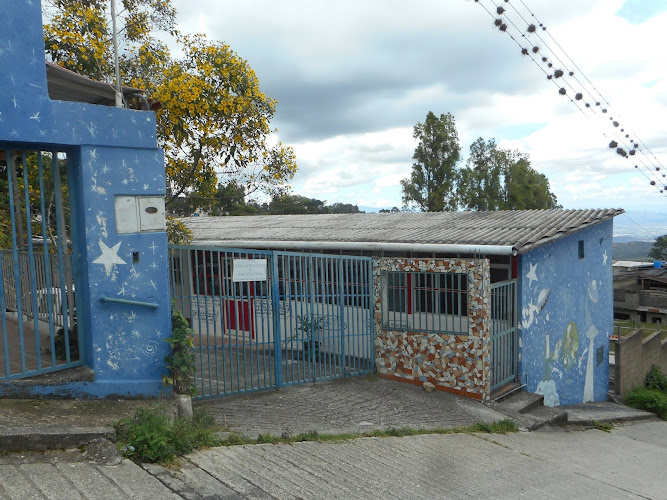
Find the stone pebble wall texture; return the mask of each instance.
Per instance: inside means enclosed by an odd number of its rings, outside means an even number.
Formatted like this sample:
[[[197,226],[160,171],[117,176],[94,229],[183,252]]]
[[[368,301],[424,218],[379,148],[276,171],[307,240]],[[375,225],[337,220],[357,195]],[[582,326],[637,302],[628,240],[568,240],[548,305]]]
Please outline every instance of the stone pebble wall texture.
[[[486,401],[490,395],[491,378],[490,369],[490,265],[487,259],[466,260],[462,259],[441,260],[437,259],[405,259],[379,258],[374,260],[373,272],[374,280],[374,312],[376,363],[378,374],[383,377],[420,385],[426,382],[432,383],[436,389]],[[468,278],[468,335],[450,334],[443,332],[417,332],[384,330],[382,323],[382,273],[392,271],[465,274]]]

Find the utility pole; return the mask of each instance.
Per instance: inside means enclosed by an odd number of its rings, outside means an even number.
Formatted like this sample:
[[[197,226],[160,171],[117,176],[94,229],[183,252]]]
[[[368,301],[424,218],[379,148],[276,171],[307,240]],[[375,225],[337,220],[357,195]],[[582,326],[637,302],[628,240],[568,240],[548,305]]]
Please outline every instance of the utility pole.
[[[116,84],[115,95],[115,106],[119,108],[123,107],[122,98],[122,94],[120,78],[120,74],[118,54],[117,26],[116,19],[116,9],[115,0],[111,0],[111,8],[112,24],[113,38],[114,60]]]

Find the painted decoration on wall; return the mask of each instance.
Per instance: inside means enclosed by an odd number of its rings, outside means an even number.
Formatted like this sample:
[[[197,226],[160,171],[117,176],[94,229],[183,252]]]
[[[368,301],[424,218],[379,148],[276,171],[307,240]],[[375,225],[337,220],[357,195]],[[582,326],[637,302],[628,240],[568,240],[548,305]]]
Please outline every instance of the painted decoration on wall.
[[[611,260],[607,256],[611,254],[612,221],[608,220],[520,256],[520,278],[519,301],[521,305],[520,330],[520,375],[530,391],[544,395],[544,405],[553,406],[606,400],[609,363],[596,363],[601,351],[603,360],[609,351],[609,337],[613,329],[613,304]],[[580,244],[585,248],[584,257],[579,254]]]

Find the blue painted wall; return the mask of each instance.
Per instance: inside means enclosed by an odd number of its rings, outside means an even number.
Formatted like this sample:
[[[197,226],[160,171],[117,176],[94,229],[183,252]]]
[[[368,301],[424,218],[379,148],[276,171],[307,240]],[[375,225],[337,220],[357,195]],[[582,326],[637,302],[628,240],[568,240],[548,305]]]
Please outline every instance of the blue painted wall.
[[[162,340],[170,334],[170,302],[168,281],[166,232],[162,231],[137,234],[116,234],[114,197],[118,195],[165,195],[163,154],[156,144],[155,115],[148,112],[50,100],[47,91],[40,1],[36,0],[0,0],[0,148],[47,149],[53,146],[68,152],[71,197],[73,254],[76,272],[78,331],[84,338],[84,361],[95,373],[95,383],[74,384],[76,395],[101,396],[112,394],[135,395],[156,395],[162,391],[161,378],[169,345]],[[101,302],[102,296],[156,303],[157,309]],[[134,251],[139,256],[138,263],[133,260]]]
[[[591,401],[605,401],[607,396],[609,365],[609,337],[613,329],[612,234],[612,219],[519,256],[519,322],[520,330],[519,353],[519,374],[528,391],[543,394],[545,398],[545,405],[551,406],[575,404]],[[583,241],[584,258],[579,258],[579,241]]]

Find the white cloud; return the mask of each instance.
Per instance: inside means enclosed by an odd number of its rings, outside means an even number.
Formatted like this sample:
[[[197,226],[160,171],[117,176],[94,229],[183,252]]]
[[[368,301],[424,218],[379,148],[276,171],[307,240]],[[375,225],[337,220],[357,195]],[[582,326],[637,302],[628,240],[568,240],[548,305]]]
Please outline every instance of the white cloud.
[[[415,0],[409,3],[396,0],[337,0],[249,0],[233,4],[211,0],[174,0],[183,32],[205,31],[209,37],[227,42],[257,70],[264,92],[279,99],[276,121],[282,141],[294,147],[300,168],[293,184],[296,193],[321,199],[376,206],[401,206],[399,179],[409,177],[414,147],[411,128],[430,111],[455,114],[463,153],[476,137],[495,138],[500,146],[530,153],[533,167],[548,176],[559,200],[566,208],[583,206],[662,207],[666,200],[633,165],[638,162],[645,174],[654,162],[667,166],[667,138],[664,134],[664,118],[667,114],[667,50],[667,13],[657,14],[645,22],[632,24],[617,14],[624,0],[533,0],[525,2],[548,29],[531,39],[557,66],[576,74],[566,81],[547,81],[541,61],[538,68],[509,37],[492,28],[493,19],[474,1]],[[640,137],[656,156],[623,159],[607,147],[611,139],[621,142]],[[581,112],[568,100],[582,90]],[[519,9],[527,20],[534,19],[514,1],[507,10]],[[566,88],[568,97],[558,95],[559,86]],[[479,2],[491,9],[496,5],[484,0]],[[610,111],[605,116],[597,111],[604,106]],[[610,105],[595,94],[600,90]],[[621,124],[613,128],[610,116]],[[551,34],[566,53],[556,47]],[[578,68],[565,58],[571,56]]]

